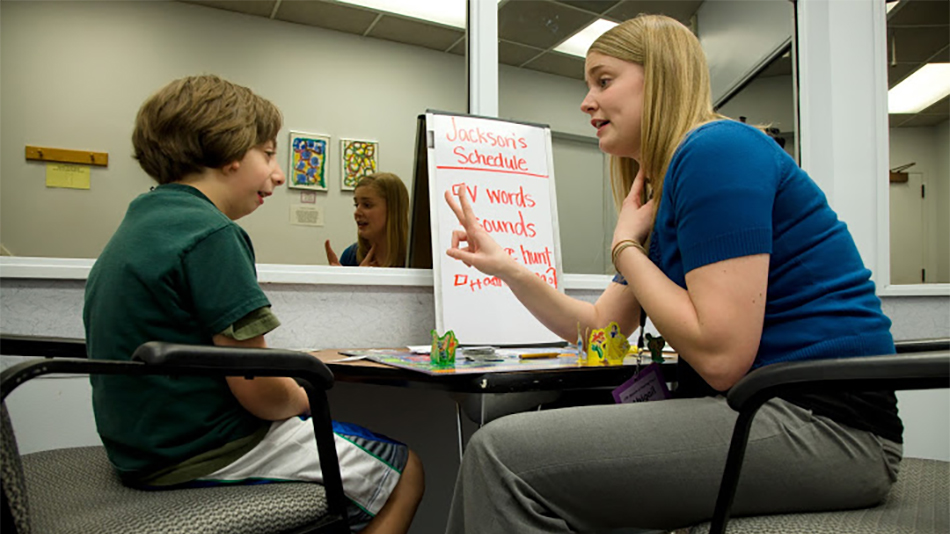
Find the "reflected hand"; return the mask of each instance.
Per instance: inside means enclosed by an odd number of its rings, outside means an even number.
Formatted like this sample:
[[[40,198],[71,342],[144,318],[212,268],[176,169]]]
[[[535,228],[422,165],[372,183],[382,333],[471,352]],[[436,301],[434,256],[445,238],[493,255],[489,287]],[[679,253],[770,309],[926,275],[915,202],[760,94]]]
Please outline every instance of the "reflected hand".
[[[492,276],[500,276],[506,267],[516,265],[509,255],[484,229],[480,224],[468,200],[464,183],[460,189],[458,203],[453,197],[451,189],[445,192],[446,201],[455,214],[463,229],[453,231],[451,247],[446,251],[447,255]],[[462,242],[468,244],[463,248],[459,247]]]
[[[327,258],[328,264],[331,266],[342,266],[336,254],[333,250],[330,243],[329,238],[325,242],[325,250]]]
[[[614,233],[612,247],[621,241],[631,239],[635,240],[641,244],[645,243],[651,228],[655,199],[651,199],[646,202],[642,202],[642,195],[645,185],[645,178],[641,168],[634,180],[630,190],[623,202]]]
[[[369,250],[364,258],[360,264],[361,267],[378,267],[379,265],[375,257],[375,244]]]

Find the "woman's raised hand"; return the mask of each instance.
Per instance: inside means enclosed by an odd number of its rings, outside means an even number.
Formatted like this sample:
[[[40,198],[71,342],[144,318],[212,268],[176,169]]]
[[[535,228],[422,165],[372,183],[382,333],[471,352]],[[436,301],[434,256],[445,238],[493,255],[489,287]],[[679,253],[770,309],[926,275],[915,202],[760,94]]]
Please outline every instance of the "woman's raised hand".
[[[365,267],[378,267],[379,265],[375,257],[375,245],[372,245],[366,255],[360,264],[360,266]]]
[[[340,262],[337,255],[332,248],[328,238],[325,242],[325,248],[328,264],[328,265],[333,266],[341,266]]]
[[[468,200],[465,187],[463,183],[459,190],[459,202],[456,201],[450,189],[445,192],[446,201],[455,214],[463,229],[453,231],[451,247],[446,251],[447,255],[492,276],[498,276],[508,267],[516,264],[509,255],[481,226]],[[466,243],[465,248],[459,246],[462,242]]]
[[[652,198],[646,202],[642,202],[642,195],[645,185],[645,179],[642,166],[633,182],[630,190],[622,204],[615,229],[612,247],[621,241],[632,239],[642,244],[646,241],[652,222],[653,211],[655,202]]]

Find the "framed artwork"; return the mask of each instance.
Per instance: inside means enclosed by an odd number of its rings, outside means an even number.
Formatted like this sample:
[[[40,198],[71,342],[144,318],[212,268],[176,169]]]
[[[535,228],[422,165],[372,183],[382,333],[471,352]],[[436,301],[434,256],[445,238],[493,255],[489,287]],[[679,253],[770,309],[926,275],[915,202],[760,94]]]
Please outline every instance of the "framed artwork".
[[[348,139],[341,139],[341,156],[342,190],[354,190],[357,183],[364,176],[377,172],[378,168],[378,161],[379,143],[375,141]]]
[[[327,180],[326,173],[330,140],[329,136],[318,134],[312,134],[290,131],[290,160],[288,182],[289,188],[327,191]]]

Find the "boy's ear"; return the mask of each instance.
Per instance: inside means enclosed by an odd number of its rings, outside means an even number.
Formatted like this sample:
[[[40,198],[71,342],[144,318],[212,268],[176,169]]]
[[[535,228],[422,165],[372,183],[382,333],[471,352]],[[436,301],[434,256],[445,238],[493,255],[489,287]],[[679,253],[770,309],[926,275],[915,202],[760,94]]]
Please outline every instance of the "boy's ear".
[[[222,169],[226,174],[235,172],[239,170],[240,166],[240,160],[236,160],[228,164]]]

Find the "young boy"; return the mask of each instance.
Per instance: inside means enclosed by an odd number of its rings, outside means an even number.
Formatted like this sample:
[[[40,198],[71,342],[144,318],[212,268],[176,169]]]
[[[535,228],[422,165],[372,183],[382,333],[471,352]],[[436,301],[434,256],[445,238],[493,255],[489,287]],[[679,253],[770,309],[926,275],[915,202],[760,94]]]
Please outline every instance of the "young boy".
[[[139,110],[133,135],[134,157],[159,186],[132,201],[122,223],[94,265],[87,282],[83,315],[88,353],[93,359],[128,360],[138,345],[151,340],[225,346],[265,347],[264,335],[280,325],[257,281],[253,248],[247,234],[234,221],[256,210],[286,179],[276,159],[276,139],[282,119],[276,106],[247,89],[213,76],[196,76],[175,80],[147,100]],[[311,423],[298,416],[309,414],[308,397],[292,379],[275,377],[243,378],[92,376],[93,401],[98,431],[116,470],[126,483],[145,488],[237,482],[253,479],[322,481]],[[415,454],[404,445],[355,426],[334,423],[345,493],[351,501],[350,521],[353,528],[367,533],[407,531],[424,490],[422,466]]]

